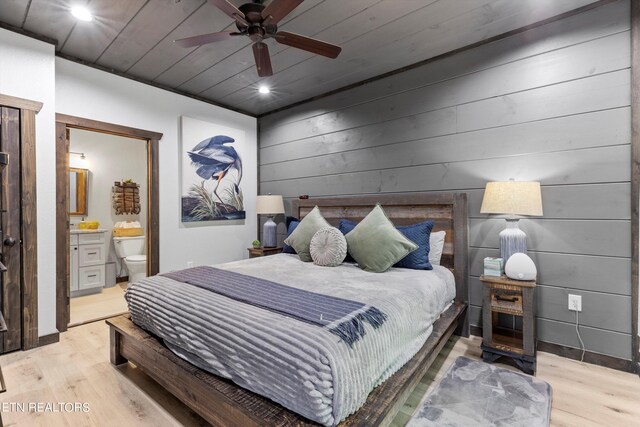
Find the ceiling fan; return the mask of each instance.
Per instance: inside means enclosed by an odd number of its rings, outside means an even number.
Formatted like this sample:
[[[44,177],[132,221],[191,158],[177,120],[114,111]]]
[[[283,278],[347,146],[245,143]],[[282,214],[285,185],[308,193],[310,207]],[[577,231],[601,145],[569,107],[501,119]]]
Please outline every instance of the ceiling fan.
[[[335,58],[341,53],[341,47],[294,33],[283,31],[278,31],[277,23],[301,4],[303,0],[273,0],[266,6],[262,4],[264,0],[256,0],[242,5],[238,8],[226,0],[207,0],[212,4],[235,20],[237,31],[225,31],[206,34],[175,40],[176,44],[183,47],[193,47],[224,40],[237,36],[249,36],[253,42],[253,52],[259,77],[269,76],[273,74],[268,48],[264,40],[271,37],[280,43],[330,58]]]

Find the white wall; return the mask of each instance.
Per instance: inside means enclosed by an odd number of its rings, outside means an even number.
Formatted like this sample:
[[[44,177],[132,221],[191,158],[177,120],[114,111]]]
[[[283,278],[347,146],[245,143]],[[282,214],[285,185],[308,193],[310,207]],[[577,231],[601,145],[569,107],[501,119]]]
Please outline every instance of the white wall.
[[[55,278],[56,256],[55,247],[55,77],[54,46],[0,28],[0,93],[42,102],[43,108],[36,117],[37,206],[38,248],[38,315],[39,335],[43,336],[56,332],[55,323],[55,299],[56,295]]]
[[[160,269],[164,271],[185,267],[188,260],[197,264],[214,264],[246,257],[246,248],[256,236],[255,200],[257,183],[256,150],[247,152],[243,158],[245,166],[243,186],[247,219],[241,223],[213,224],[185,226],[180,222],[179,167],[179,117],[183,115],[245,130],[248,144],[256,146],[256,122],[254,118],[63,60],[55,58],[54,46],[0,28],[0,93],[43,102],[43,107],[36,120],[37,201],[38,251],[38,296],[39,336],[55,333],[55,261],[55,112],[63,113],[163,133],[159,151],[160,175]]]
[[[100,228],[111,230],[116,222],[123,221],[139,221],[146,232],[147,222],[147,141],[102,133],[77,129],[70,129],[70,151],[84,153],[86,158],[82,160],[79,155],[71,154],[70,159],[70,166],[89,169],[89,181],[87,189],[88,203],[87,215],[82,216],[70,216],[72,227],[84,218],[100,221]],[[139,185],[139,192],[141,203],[141,212],[136,215],[116,215],[115,211],[112,206],[112,190],[114,182],[130,178]],[[110,243],[108,261],[120,262],[116,255],[113,243]]]
[[[159,144],[160,228],[160,270],[165,271],[186,267],[187,261],[193,261],[195,265],[221,263],[246,257],[246,249],[256,237],[256,225],[255,202],[257,191],[257,149],[248,151],[243,157],[245,167],[242,185],[247,219],[238,223],[209,223],[201,225],[183,225],[180,218],[179,135],[179,119],[181,115],[246,130],[247,146],[257,147],[257,124],[254,118],[84,66],[56,57],[56,112],[163,133],[163,137]]]

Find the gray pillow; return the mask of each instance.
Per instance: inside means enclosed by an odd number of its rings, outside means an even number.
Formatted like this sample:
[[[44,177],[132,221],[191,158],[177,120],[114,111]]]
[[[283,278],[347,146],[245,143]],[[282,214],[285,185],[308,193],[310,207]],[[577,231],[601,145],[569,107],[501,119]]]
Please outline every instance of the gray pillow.
[[[310,252],[310,244],[311,240],[317,231],[325,227],[330,227],[330,225],[322,216],[318,207],[316,205],[311,212],[304,217],[294,231],[283,242],[292,247],[297,253],[301,261],[307,262],[311,262],[312,258]]]
[[[418,249],[418,245],[403,235],[387,217],[379,203],[354,229],[345,236],[347,241],[348,251],[362,269],[372,272],[385,272],[408,254]]]
[[[310,253],[313,261],[316,265],[334,267],[343,263],[347,253],[347,243],[345,238],[341,231],[334,227],[325,227],[316,232],[310,242]]]

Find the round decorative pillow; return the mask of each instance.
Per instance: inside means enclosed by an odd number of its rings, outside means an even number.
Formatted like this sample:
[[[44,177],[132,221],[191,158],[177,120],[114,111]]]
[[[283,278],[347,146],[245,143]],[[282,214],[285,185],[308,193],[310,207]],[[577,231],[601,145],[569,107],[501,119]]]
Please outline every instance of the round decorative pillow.
[[[310,244],[310,252],[312,260],[316,265],[323,266],[328,266],[332,267],[340,265],[344,260],[347,254],[347,243],[345,238],[341,231],[334,227],[324,227],[317,231],[312,238]]]

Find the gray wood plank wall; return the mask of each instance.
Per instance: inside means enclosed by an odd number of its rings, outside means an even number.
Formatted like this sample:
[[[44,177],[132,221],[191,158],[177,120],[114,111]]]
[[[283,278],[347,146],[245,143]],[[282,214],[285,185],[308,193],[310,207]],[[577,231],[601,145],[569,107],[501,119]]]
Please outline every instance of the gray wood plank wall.
[[[539,269],[538,308],[538,339],[577,348],[574,313],[567,310],[567,293],[575,293],[583,296],[582,334],[587,350],[627,359],[631,359],[630,198],[630,1],[621,0],[451,57],[306,104],[260,118],[260,193],[282,194],[289,200],[301,194],[320,196],[431,191],[465,191],[469,193],[471,324],[480,326],[482,259],[499,253],[498,233],[505,222],[479,213],[485,183],[490,180],[534,180],[542,182],[545,217],[520,221],[529,238],[530,254]],[[281,239],[285,233],[283,223],[279,229]]]

